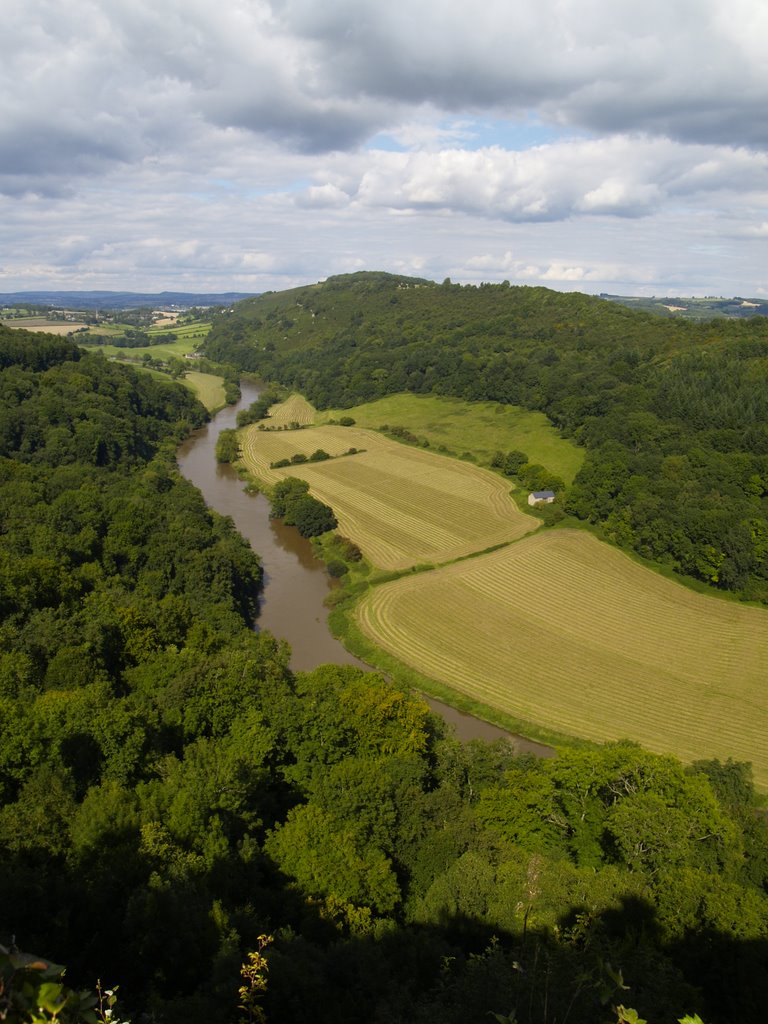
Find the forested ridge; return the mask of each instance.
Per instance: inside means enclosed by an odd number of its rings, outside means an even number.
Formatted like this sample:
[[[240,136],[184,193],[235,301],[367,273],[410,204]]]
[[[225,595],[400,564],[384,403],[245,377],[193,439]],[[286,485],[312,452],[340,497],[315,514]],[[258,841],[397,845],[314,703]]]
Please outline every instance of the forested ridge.
[[[458,286],[376,273],[359,273],[330,279],[322,284],[244,301],[217,318],[205,346],[210,354],[302,392],[319,407],[348,407],[399,391],[449,395],[471,400],[489,400],[543,411],[565,435],[587,448],[585,463],[563,503],[567,512],[601,525],[610,540],[686,575],[752,600],[768,601],[768,318],[704,323],[664,320],[592,297],[510,285]]]
[[[635,1006],[649,1022],[670,1022],[697,1010],[708,1024],[761,1020],[768,991],[768,828],[756,810],[748,765],[708,762],[689,767],[626,743],[562,752],[553,760],[514,759],[508,745],[458,744],[422,702],[373,674],[330,666],[294,675],[285,645],[250,628],[260,581],[259,562],[233,530],[176,471],[173,456],[178,439],[205,414],[187,391],[79,351],[67,342],[0,331],[0,603],[0,941],[66,965],[73,986],[118,985],[122,1014],[138,1024],[218,1024],[260,1018],[239,1010],[240,967],[266,934],[267,988],[254,999],[271,1024],[365,1022],[485,1024],[495,1014],[530,1024],[615,1022],[619,1005]],[[9,988],[0,989],[0,1020],[29,1020],[9,1007]],[[21,975],[0,955],[0,982],[14,985]]]

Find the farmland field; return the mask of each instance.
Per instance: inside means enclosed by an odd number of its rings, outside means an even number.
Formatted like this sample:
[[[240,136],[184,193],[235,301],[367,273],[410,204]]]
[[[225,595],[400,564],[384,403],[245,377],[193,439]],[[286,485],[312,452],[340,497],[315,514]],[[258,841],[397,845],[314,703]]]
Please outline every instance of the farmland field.
[[[432,395],[397,394],[346,410],[332,410],[318,414],[318,423],[345,415],[353,417],[359,426],[377,428],[385,424],[404,427],[421,438],[426,438],[432,447],[442,445],[459,454],[469,452],[482,463],[488,464],[496,451],[523,450],[529,457],[531,462],[538,463],[570,484],[581,466],[586,452],[561,436],[544,414],[493,402],[468,402],[455,398]]]
[[[44,316],[31,316],[0,321],[6,327],[65,336],[74,332],[81,328],[89,326],[81,322],[64,321],[58,320],[53,321]]]
[[[538,533],[504,549],[434,571],[376,586],[364,596],[355,612],[360,628],[381,648],[423,674],[518,719],[596,741],[628,737],[657,752],[671,752],[685,760],[732,757],[753,763],[756,784],[768,786],[768,686],[768,612],[698,594],[659,576],[586,533],[564,530]]]
[[[316,410],[304,397],[298,394],[292,394],[284,401],[271,406],[269,418],[264,420],[265,425],[274,426],[286,426],[293,422],[305,425],[313,423],[316,416]]]
[[[509,483],[498,476],[473,465],[398,444],[380,434],[360,429],[328,425],[297,430],[261,431],[253,424],[240,435],[244,466],[255,475],[271,484],[286,476],[297,476],[309,482],[312,494],[332,507],[339,521],[339,532],[356,542],[374,565],[387,570],[403,569],[418,563],[444,562],[522,537],[538,525],[536,520],[520,512],[509,496]],[[270,463],[300,453],[309,456],[319,448],[338,459],[271,470]],[[343,455],[350,447],[365,450],[353,455]]]
[[[192,390],[209,411],[217,410],[226,404],[223,377],[194,371],[188,371],[180,381]]]
[[[172,357],[181,358],[188,354],[195,352],[200,346],[209,326],[197,324],[195,332],[184,332],[180,329],[173,329],[178,336],[177,341],[148,346],[129,348],[106,344],[98,346],[107,356],[122,359],[140,360],[143,354],[149,354],[153,359],[167,360]],[[156,333],[169,333],[161,331]]]

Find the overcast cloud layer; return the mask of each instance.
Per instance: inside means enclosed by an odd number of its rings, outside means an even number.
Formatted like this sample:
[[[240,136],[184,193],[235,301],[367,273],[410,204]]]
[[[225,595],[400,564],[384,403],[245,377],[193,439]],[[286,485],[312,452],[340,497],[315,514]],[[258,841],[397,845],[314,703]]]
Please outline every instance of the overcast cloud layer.
[[[83,0],[6,0],[3,9],[3,60],[0,66],[0,292],[36,288],[252,291],[287,287],[355,269],[382,269],[462,281],[503,280],[569,289],[647,294],[768,294],[768,64],[762,52],[768,32],[768,5],[762,0],[663,0],[486,0],[481,4],[442,0]]]

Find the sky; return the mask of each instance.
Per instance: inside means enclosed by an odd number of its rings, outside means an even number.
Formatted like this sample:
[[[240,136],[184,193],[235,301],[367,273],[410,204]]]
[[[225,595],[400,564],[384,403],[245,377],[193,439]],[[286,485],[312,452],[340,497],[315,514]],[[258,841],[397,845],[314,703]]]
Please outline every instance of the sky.
[[[381,270],[455,282],[503,281],[587,292],[644,295],[768,296],[768,2],[758,0],[453,0],[66,0],[4,0],[0,84],[0,293],[28,289],[254,292],[283,289],[358,270]]]

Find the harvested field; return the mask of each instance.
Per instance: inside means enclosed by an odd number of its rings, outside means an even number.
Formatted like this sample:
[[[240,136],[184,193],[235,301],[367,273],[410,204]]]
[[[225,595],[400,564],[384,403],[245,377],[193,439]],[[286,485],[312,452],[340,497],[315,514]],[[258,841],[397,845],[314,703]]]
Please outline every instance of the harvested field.
[[[375,587],[365,595],[355,613],[362,629],[377,645],[425,675],[515,717],[554,730],[599,741],[628,737],[657,752],[672,752],[686,761],[716,757],[752,761],[757,785],[768,786],[768,612],[700,595],[660,576],[585,533],[564,530],[538,533],[502,550],[438,570]]]
[[[82,328],[88,328],[87,324],[81,322],[65,321],[51,321],[44,317],[31,317],[27,318],[18,318],[6,320],[0,320],[3,326],[11,328],[52,334],[60,336],[67,336]],[[72,339],[76,341],[81,339]]]
[[[297,476],[309,482],[312,494],[332,507],[339,522],[339,532],[356,542],[374,565],[387,570],[403,569],[419,563],[441,563],[522,537],[538,525],[536,520],[520,512],[509,496],[509,483],[498,476],[469,464],[398,444],[372,431],[334,426],[314,427],[300,430],[261,431],[254,424],[242,432],[243,464],[256,476],[271,484],[286,476]],[[338,459],[271,470],[270,464],[300,452],[308,457],[319,448]],[[366,450],[353,455],[343,455],[350,447]]]
[[[268,426],[287,426],[294,422],[303,425],[313,424],[316,412],[313,406],[302,396],[298,394],[292,394],[285,401],[278,403],[269,409],[270,416],[262,422]]]
[[[317,417],[321,421],[346,415],[353,417],[358,426],[377,429],[384,424],[403,427],[422,439],[426,438],[434,449],[443,446],[460,455],[468,451],[482,464],[488,465],[497,451],[522,450],[529,456],[531,462],[541,464],[570,484],[583,463],[585,451],[562,436],[543,413],[491,402],[469,402],[458,398],[436,395],[395,394],[350,409],[325,411]]]

